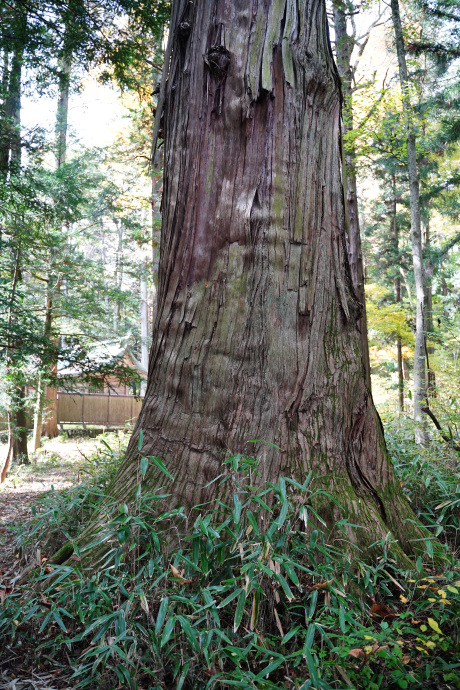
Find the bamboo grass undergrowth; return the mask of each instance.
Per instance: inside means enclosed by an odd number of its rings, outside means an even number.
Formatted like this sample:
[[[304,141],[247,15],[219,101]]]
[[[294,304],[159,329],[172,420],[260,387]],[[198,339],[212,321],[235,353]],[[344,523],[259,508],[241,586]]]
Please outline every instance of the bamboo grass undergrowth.
[[[164,494],[142,494],[145,461],[140,466],[140,483],[134,505],[121,504],[99,538],[111,542],[103,568],[88,575],[78,567],[82,555],[75,539],[79,529],[65,529],[74,546],[74,557],[64,565],[43,565],[35,570],[32,581],[6,595],[0,614],[0,636],[10,649],[20,649],[30,665],[46,657],[74,669],[70,682],[74,688],[280,688],[375,688],[460,687],[458,618],[460,613],[460,572],[453,554],[445,548],[445,566],[440,573],[428,554],[418,558],[413,571],[402,571],[393,556],[391,534],[380,546],[380,556],[371,563],[361,558],[358,549],[354,557],[326,541],[322,526],[311,505],[315,497],[314,481],[309,476],[303,486],[283,476],[276,483],[253,489],[249,480],[257,471],[257,460],[246,456],[234,456],[225,463],[222,480],[233,483],[232,503],[199,513],[190,526],[182,509],[159,514],[154,507]],[[97,510],[104,490],[80,489],[79,516]],[[22,534],[22,546],[47,531],[56,515],[51,508],[35,522],[33,534]],[[184,525],[172,552],[166,550],[168,520]],[[68,501],[75,514],[74,498]],[[65,511],[58,512],[62,524]],[[336,525],[344,532],[345,524]]]

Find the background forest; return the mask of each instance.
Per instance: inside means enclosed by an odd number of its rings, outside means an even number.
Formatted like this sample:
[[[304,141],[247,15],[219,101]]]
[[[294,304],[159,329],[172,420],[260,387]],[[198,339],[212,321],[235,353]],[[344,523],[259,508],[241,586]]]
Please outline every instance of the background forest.
[[[79,614],[81,627],[72,631],[83,661],[77,668],[78,687],[92,687],[98,672],[109,687],[142,687],[149,673],[161,687],[218,687],[224,674],[229,687],[460,687],[459,664],[451,663],[458,646],[458,632],[448,597],[460,607],[456,563],[459,530],[460,370],[460,11],[456,0],[406,0],[399,5],[408,75],[403,77],[395,39],[395,2],[333,0],[328,6],[331,40],[343,88],[342,144],[347,196],[350,256],[363,257],[356,277],[365,294],[372,391],[400,482],[415,511],[450,553],[449,596],[441,587],[426,606],[417,600],[419,581],[403,585],[386,543],[379,566],[361,566],[358,579],[375,608],[367,629],[353,627],[363,611],[358,597],[345,603],[344,579],[357,577],[350,565],[341,580],[333,581],[338,556],[320,541],[309,544],[309,557],[322,550],[311,579],[301,656],[290,648],[304,623],[294,605],[291,587],[302,585],[288,557],[270,564],[287,610],[272,620],[273,653],[263,655],[242,673],[248,650],[235,638],[245,613],[246,591],[242,584],[219,579],[220,604],[234,634],[200,658],[201,650],[213,648],[205,622],[198,631],[178,608],[196,569],[208,576],[213,556],[202,538],[214,538],[209,522],[196,527],[192,556],[185,545],[170,567],[172,582],[156,597],[154,626],[147,593],[161,581],[154,555],[143,562],[144,578],[159,577],[153,586],[127,572],[122,577],[84,584],[83,592],[94,604],[96,588],[106,591],[105,602],[136,593],[141,611],[154,627],[159,641],[131,642],[143,636],[98,603]],[[0,421],[3,479],[8,469],[36,460],[47,418],[47,389],[57,385],[60,364],[76,368],[89,390],[98,390],[114,372],[112,362],[89,357],[97,344],[129,339],[135,357],[146,366],[155,312],[160,242],[162,178],[162,122],[155,120],[171,8],[168,0],[42,0],[0,0]],[[58,508],[62,511],[57,530],[72,538],[109,485],[119,456],[108,442],[106,453],[90,471],[91,482],[63,499],[54,497],[35,527],[18,538],[22,548],[44,538]],[[47,650],[66,637],[69,619],[77,620],[65,592],[54,598],[39,594],[48,612],[40,629],[55,626]],[[420,243],[411,231],[412,196],[408,140],[413,142],[419,187]],[[148,542],[152,554],[158,546],[145,524],[132,525],[122,511],[116,531],[122,545],[133,528],[138,544]],[[38,598],[25,614],[16,602],[0,622],[0,631],[37,616]],[[389,627],[395,608],[386,608],[382,595],[403,604],[415,602],[393,637]],[[128,648],[144,644],[164,666],[154,674]],[[253,549],[257,528],[249,515],[239,553]],[[303,686],[293,671],[277,676],[299,657],[310,677]],[[212,604],[206,588],[194,601],[196,616]],[[230,672],[216,661],[223,643],[236,668]],[[331,583],[334,591],[313,623],[318,598]],[[121,382],[138,381],[129,367],[118,366],[115,374]],[[250,459],[231,459],[236,471],[253,472]],[[421,325],[416,309],[419,289],[424,291],[426,308]],[[254,594],[249,627],[255,638],[258,600]],[[418,559],[417,577],[438,575]],[[423,352],[423,376],[415,371],[418,351]],[[270,516],[279,528],[292,513]],[[61,375],[60,386],[72,390],[73,381]],[[414,677],[406,667],[410,658],[418,663]],[[310,653],[314,640],[320,639],[322,652]],[[353,248],[353,229],[357,230],[360,246]],[[341,657],[331,663],[324,648]],[[281,640],[287,655],[276,654]],[[96,631],[92,649],[86,638]],[[284,484],[274,488],[282,497]],[[430,538],[426,550],[434,556]],[[346,652],[340,643],[349,638]]]

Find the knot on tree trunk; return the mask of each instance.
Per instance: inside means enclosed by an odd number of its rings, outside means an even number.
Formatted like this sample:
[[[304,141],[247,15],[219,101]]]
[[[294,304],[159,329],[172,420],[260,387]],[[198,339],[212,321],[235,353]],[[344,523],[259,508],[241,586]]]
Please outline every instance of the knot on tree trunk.
[[[180,39],[185,40],[187,39],[191,31],[191,25],[189,21],[182,21],[179,25],[178,30],[178,34]]]
[[[210,47],[204,56],[204,60],[212,75],[221,80],[226,76],[229,67],[231,54],[223,45],[215,45]]]

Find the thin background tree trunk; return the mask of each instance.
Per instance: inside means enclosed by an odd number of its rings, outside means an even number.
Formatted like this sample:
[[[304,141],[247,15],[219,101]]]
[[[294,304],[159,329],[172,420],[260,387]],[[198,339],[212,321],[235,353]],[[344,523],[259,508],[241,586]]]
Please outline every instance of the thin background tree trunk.
[[[397,348],[398,387],[399,408],[402,413],[404,410],[404,374],[403,367],[402,344],[402,339],[398,335],[396,340]],[[395,250],[395,254],[398,262],[399,256],[399,229],[397,215],[397,201],[395,185],[395,177],[392,178],[393,192],[393,198],[391,203],[392,207],[393,233]],[[398,271],[394,278],[394,295],[395,301],[398,305],[402,302],[401,279],[400,273]]]
[[[64,53],[59,62],[59,91],[55,130],[56,136],[56,144],[55,153],[57,170],[66,163],[67,151],[67,136],[69,97],[72,58],[70,54]],[[40,449],[43,430],[50,439],[58,435],[57,404],[57,391],[56,386],[44,386],[41,375],[38,382],[34,418],[33,444],[34,450]],[[50,249],[50,268],[47,278],[47,290],[45,311],[44,338],[51,338],[53,323],[53,293],[60,286],[52,288],[54,277],[54,269],[53,250]],[[57,362],[53,362],[50,366],[50,375],[55,377],[57,373]],[[43,415],[47,401],[47,419],[44,426],[43,422]]]
[[[7,86],[2,115],[2,128],[5,133],[5,137],[0,146],[0,173],[6,178],[19,171],[21,163],[21,86],[23,58],[27,27],[27,12],[23,11],[16,26],[15,47],[11,57],[11,63],[10,68],[8,57],[4,61],[3,86]],[[5,480],[8,467],[12,461],[18,461],[25,464],[29,463],[27,444],[27,422],[25,409],[26,395],[25,384],[21,381],[13,382],[10,407],[8,414],[8,442],[7,451],[0,477],[0,483]],[[10,341],[10,331],[12,324],[12,308],[16,293],[18,284],[22,280],[20,243],[19,241],[12,271],[12,289],[8,317],[8,343],[6,359],[7,368],[10,372],[14,370],[14,349],[19,345]]]
[[[416,298],[416,334],[414,352],[414,418],[418,423],[416,438],[419,443],[423,444],[429,442],[422,408],[426,403],[426,369],[425,365],[426,353],[426,327],[425,318],[426,296],[425,274],[423,260],[419,187],[419,183],[416,158],[416,138],[413,123],[413,112],[410,100],[410,87],[407,69],[405,47],[398,0],[391,0],[391,6],[398,61],[404,113],[406,121],[407,133],[407,153],[410,194],[412,251]]]
[[[433,357],[435,350],[432,339],[434,331],[433,314],[433,292],[432,279],[434,268],[432,262],[428,260],[425,267],[426,287],[426,354],[427,376],[427,396],[432,398],[436,397],[436,378],[435,371],[433,367]],[[429,252],[431,243],[429,206],[425,205],[424,211],[426,215],[425,234],[425,249],[429,257]]]

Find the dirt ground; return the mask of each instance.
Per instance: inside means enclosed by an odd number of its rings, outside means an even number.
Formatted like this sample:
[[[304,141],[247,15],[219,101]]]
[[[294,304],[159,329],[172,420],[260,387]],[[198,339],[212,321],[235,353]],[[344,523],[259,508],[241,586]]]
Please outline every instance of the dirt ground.
[[[31,518],[33,504],[44,493],[53,488],[58,491],[78,483],[85,464],[101,445],[101,438],[78,438],[66,439],[62,437],[44,441],[42,449],[34,454],[30,448],[31,464],[11,467],[6,480],[0,487],[0,589],[12,587],[23,570],[15,548],[16,534],[23,523]],[[54,690],[71,688],[55,669],[51,673],[40,668],[32,669],[24,669],[16,667],[17,654],[2,644],[0,638],[0,690]],[[6,453],[6,444],[0,444],[0,453]]]
[[[14,542],[17,528],[32,515],[32,504],[43,493],[53,488],[58,491],[78,483],[82,466],[90,455],[95,452],[101,442],[96,438],[83,438],[65,439],[59,437],[55,439],[46,439],[41,450],[31,454],[31,464],[11,467],[6,480],[0,487],[0,581],[9,577],[15,565],[14,552]],[[6,452],[6,446],[1,444],[0,453]]]

